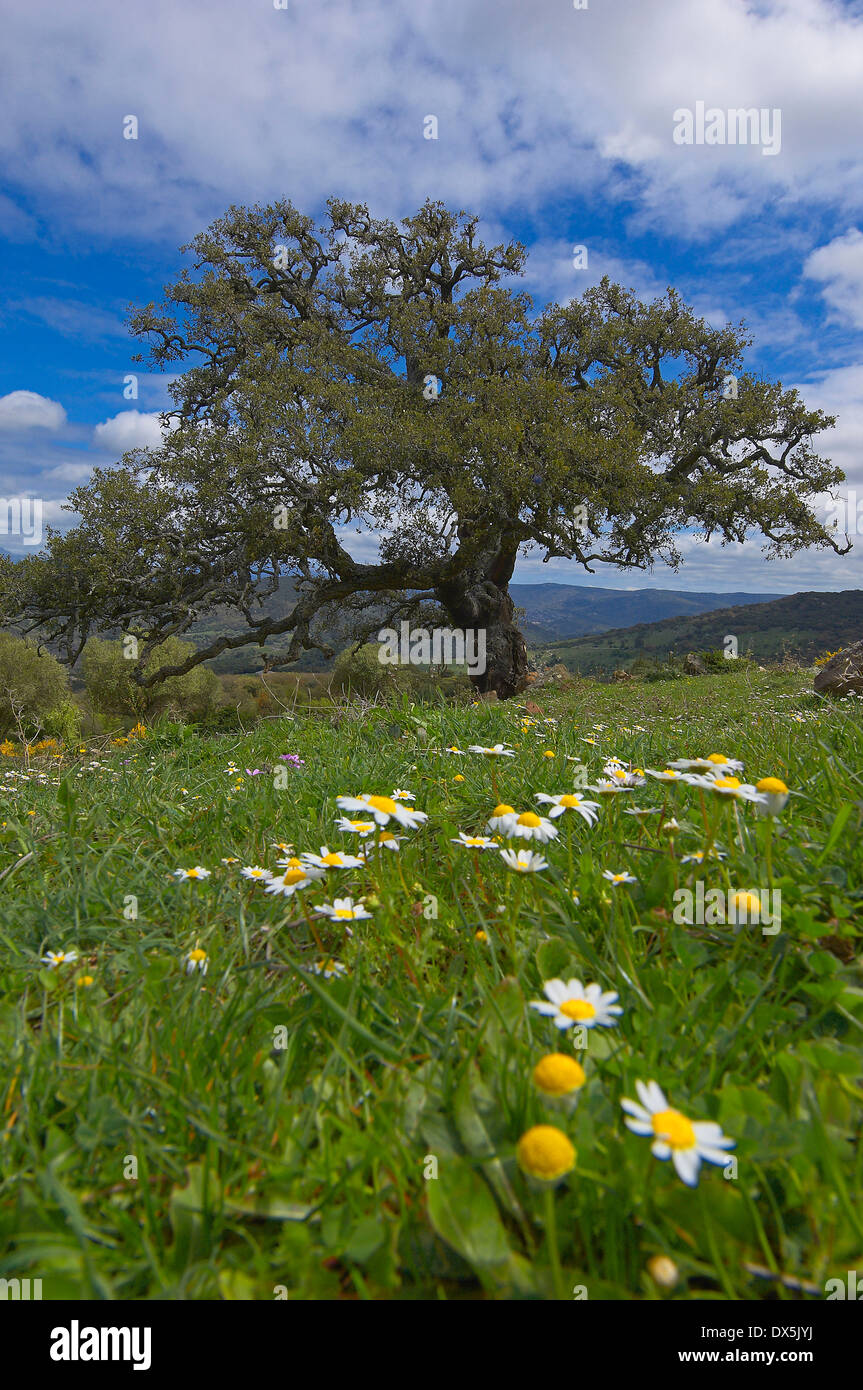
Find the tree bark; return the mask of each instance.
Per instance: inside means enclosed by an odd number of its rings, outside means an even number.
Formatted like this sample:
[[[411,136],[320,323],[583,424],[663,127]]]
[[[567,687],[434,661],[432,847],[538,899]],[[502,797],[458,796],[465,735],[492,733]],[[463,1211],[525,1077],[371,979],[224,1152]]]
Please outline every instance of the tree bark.
[[[495,692],[499,699],[510,699],[527,686],[528,666],[526,643],[514,621],[514,603],[507,589],[515,557],[501,552],[479,571],[459,576],[437,588],[436,595],[449,617],[457,627],[485,634],[485,670],[470,676],[477,693]]]

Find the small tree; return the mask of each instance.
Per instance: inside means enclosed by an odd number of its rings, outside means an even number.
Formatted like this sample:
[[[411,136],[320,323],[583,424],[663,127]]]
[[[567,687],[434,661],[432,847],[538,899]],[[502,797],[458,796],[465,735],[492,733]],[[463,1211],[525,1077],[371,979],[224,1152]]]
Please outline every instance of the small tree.
[[[335,661],[330,686],[333,691],[353,694],[368,698],[394,691],[397,685],[396,674],[392,667],[381,663],[378,659],[380,648],[376,643],[367,643],[358,648],[351,646],[340,652]]]
[[[203,666],[194,666],[182,675],[170,677],[155,685],[143,686],[134,680],[134,661],[126,658],[122,642],[91,638],[85,648],[82,661],[86,690],[92,706],[97,713],[110,716],[142,716],[166,712],[193,718],[206,716],[215,707],[221,687],[215,674]],[[183,663],[195,650],[194,645],[175,638],[168,638],[151,655],[145,667],[147,675],[156,674],[163,666]]]
[[[45,734],[71,741],[77,734],[80,723],[80,716],[70,696],[67,672],[58,660],[47,651],[40,651],[34,643],[9,633],[0,633],[0,733],[5,737],[14,732],[26,740]]]

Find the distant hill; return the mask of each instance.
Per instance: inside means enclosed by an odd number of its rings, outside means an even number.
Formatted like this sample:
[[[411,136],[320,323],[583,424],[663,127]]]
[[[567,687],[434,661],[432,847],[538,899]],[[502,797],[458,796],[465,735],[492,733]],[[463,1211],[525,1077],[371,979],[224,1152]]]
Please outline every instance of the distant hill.
[[[637,658],[663,661],[668,655],[722,649],[726,635],[737,636],[739,656],[750,656],[760,661],[780,659],[788,653],[807,663],[826,650],[833,651],[863,637],[863,589],[834,593],[804,592],[766,602],[725,607],[709,612],[672,618],[541,645],[538,652],[546,659],[561,662],[574,672],[593,674],[629,665]]]
[[[744,605],[765,603],[781,596],[773,593],[696,593],[657,588],[643,588],[628,590],[548,583],[527,585],[513,584],[509,588],[514,603],[526,612],[523,630],[530,641],[555,641],[683,616]]]

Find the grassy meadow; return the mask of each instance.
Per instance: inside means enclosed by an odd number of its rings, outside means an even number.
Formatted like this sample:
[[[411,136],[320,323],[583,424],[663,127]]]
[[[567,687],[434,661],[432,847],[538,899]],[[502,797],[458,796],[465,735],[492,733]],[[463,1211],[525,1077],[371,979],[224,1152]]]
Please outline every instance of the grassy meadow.
[[[861,1120],[863,735],[858,704],[829,704],[806,692],[811,674],[748,671],[663,684],[601,686],[585,681],[504,704],[343,705],[265,719],[245,735],[206,736],[165,721],[119,741],[103,738],[74,751],[3,749],[0,864],[0,1277],[42,1278],[44,1299],[598,1299],[771,1300],[823,1298],[826,1280],[858,1267],[863,1244]],[[792,794],[775,818],[730,795],[649,778],[629,791],[591,793],[610,759],[644,770],[713,754],[742,761],[746,783],[776,776]],[[703,1161],[694,1186],[624,1123],[639,1082],[661,1087],[683,1146],[694,1124],[715,1122],[730,1142],[727,1164]],[[454,843],[460,832],[482,837],[495,806],[548,814],[535,795],[574,792],[600,803],[593,826],[573,809],[555,817],[549,843],[501,838],[500,846],[542,854],[548,867],[518,873],[498,851]],[[781,928],[675,921],[675,891],[700,882],[708,889],[781,891]],[[355,867],[331,867],[287,896],[242,873],[323,848],[367,858]],[[337,797],[393,797],[429,817],[415,829],[339,830]],[[587,1006],[556,1022],[533,1007],[551,980],[601,985],[623,1011],[597,1026]],[[469,745],[507,745],[514,757],[467,752]]]

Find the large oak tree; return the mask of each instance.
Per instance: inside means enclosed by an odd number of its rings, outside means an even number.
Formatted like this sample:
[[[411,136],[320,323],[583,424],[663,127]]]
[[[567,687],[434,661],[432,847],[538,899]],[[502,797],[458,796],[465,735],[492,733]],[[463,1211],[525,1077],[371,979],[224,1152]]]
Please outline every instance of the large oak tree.
[[[649,305],[607,279],[572,302],[538,311],[512,284],[526,260],[518,243],[487,248],[477,237],[478,219],[431,202],[401,224],[372,219],[366,207],[333,200],[322,227],[287,203],[230,211],[192,242],[194,264],[166,288],[164,304],[136,310],[130,322],[155,367],[178,372],[164,449],[130,453],[71,495],[81,522],[65,534],[51,532],[45,552],[4,568],[6,619],[53,638],[72,661],[90,633],[121,629],[141,638],[140,681],[152,646],[227,607],[243,617],[243,631],[224,633],[161,677],[250,642],[265,645],[271,664],[286,664],[317,644],[336,614],[363,635],[432,604],[456,627],[486,629],[488,668],[474,683],[505,698],[524,688],[528,659],[507,589],[519,552],[572,559],[592,573],[599,564],[635,569],[678,564],[681,535],[739,541],[760,532],[770,554],[787,555],[810,545],[840,548],[812,511],[813,495],[831,491],[844,475],[812,450],[811,437],[834,420],[807,408],[796,392],[745,371],[743,326],[710,327],[671,290]],[[296,602],[289,613],[265,613],[261,603],[287,575],[295,584]]]

